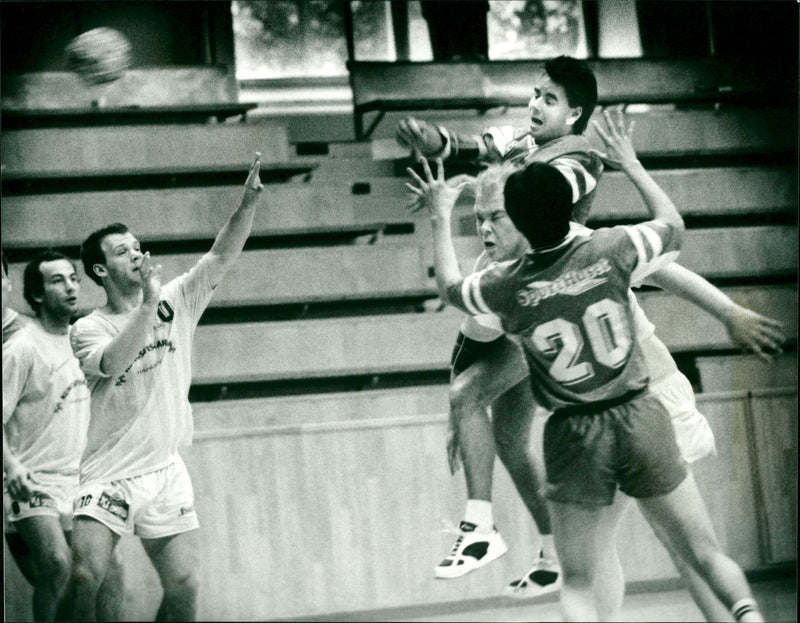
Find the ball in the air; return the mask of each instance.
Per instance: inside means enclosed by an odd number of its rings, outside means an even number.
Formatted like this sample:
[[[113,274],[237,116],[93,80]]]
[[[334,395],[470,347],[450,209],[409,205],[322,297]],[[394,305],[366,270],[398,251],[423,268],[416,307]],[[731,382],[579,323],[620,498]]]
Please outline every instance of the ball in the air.
[[[120,78],[131,65],[131,45],[125,36],[117,30],[102,27],[87,31],[72,40],[66,47],[66,55],[68,68],[79,75],[88,84],[94,85],[112,82]]]

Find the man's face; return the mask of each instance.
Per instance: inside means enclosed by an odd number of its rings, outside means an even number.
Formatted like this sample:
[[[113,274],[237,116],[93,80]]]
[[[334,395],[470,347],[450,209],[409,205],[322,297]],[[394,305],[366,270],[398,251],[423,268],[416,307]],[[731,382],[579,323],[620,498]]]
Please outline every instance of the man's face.
[[[110,234],[102,239],[101,246],[105,259],[105,265],[108,280],[119,286],[142,283],[139,271],[143,256],[139,241],[129,232],[121,234]]]
[[[41,297],[41,308],[52,316],[59,317],[70,317],[78,310],[78,296],[80,289],[79,278],[72,263],[64,258],[40,263],[39,269],[42,276],[43,288],[43,293]]]
[[[477,232],[489,257],[494,261],[504,261],[516,259],[522,256],[528,250],[528,243],[522,234],[516,229],[504,208],[502,193],[497,193],[490,198],[480,198],[476,201],[474,212],[476,219]]]
[[[553,82],[547,74],[543,73],[534,86],[534,94],[529,102],[530,124],[530,133],[539,145],[558,138],[571,134],[573,125],[581,115],[582,109],[578,107],[570,107],[565,90],[562,86]]]

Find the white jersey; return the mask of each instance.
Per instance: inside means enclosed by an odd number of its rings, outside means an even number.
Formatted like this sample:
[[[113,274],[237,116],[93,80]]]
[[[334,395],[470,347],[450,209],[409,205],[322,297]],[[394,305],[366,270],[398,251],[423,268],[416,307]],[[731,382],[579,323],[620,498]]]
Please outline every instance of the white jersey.
[[[79,464],[86,442],[86,433],[90,416],[90,393],[77,359],[73,355],[67,335],[55,335],[45,330],[38,320],[30,320],[3,344],[3,415],[4,433],[13,454],[43,482],[56,482],[77,485]]]
[[[482,314],[474,316],[466,315],[459,331],[466,337],[472,340],[480,342],[491,342],[501,337],[504,333],[500,318],[494,314]],[[495,264],[491,259],[487,253],[483,251],[475,263],[472,272],[474,273],[479,272]]]
[[[175,460],[179,447],[190,445],[193,434],[193,421],[188,395],[191,382],[191,353],[193,336],[198,321],[213,292],[205,260],[201,260],[194,269],[162,286],[157,316],[144,344],[122,374],[111,377],[100,371],[100,365],[105,347],[130,321],[134,311],[118,314],[97,310],[76,322],[70,334],[73,349],[87,378],[91,392],[91,418],[86,449],[81,464],[81,485],[133,477],[161,469]]]

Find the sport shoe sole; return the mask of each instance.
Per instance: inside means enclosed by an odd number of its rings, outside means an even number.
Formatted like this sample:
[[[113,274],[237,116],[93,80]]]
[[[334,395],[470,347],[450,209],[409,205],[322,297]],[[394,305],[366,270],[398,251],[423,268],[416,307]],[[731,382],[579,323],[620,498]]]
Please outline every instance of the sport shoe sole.
[[[474,541],[463,548],[453,560],[453,565],[435,567],[434,571],[436,579],[454,579],[465,575],[490,563],[505,554],[509,549],[499,533],[494,533],[491,539]],[[464,562],[458,564],[459,559]]]
[[[528,579],[523,587],[515,586],[511,584],[504,589],[504,594],[509,597],[517,599],[531,598],[557,592],[562,588],[562,578],[561,573],[558,573],[555,581],[542,585]]]

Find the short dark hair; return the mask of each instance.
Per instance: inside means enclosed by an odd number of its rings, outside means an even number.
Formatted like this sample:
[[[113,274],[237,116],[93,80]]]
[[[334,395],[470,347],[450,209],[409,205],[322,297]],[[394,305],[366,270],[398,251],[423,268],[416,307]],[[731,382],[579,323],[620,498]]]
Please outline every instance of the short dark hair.
[[[0,250],[0,258],[2,262],[2,269],[6,276],[8,276],[9,275],[7,258],[2,250]]]
[[[38,315],[41,304],[35,297],[42,297],[44,293],[44,281],[40,266],[43,263],[58,260],[67,260],[74,266],[73,261],[68,257],[62,253],[51,249],[48,249],[36,255],[26,266],[24,270],[23,285],[23,294],[26,301],[34,312]]]
[[[582,114],[573,126],[571,131],[575,134],[582,134],[588,126],[589,121],[597,102],[597,83],[593,72],[585,61],[564,55],[546,61],[544,67],[545,71],[553,82],[557,83],[565,90],[570,107],[582,107]]]
[[[535,162],[510,175],[505,184],[504,193],[505,209],[515,226],[526,238],[533,248],[541,248],[555,245],[567,235],[572,213],[572,189],[563,174],[550,164]]]
[[[101,246],[103,240],[108,236],[114,234],[124,234],[129,232],[128,227],[121,223],[112,223],[92,233],[82,244],[80,253],[85,273],[98,285],[103,285],[100,277],[94,272],[93,267],[96,264],[106,264],[106,258]]]

